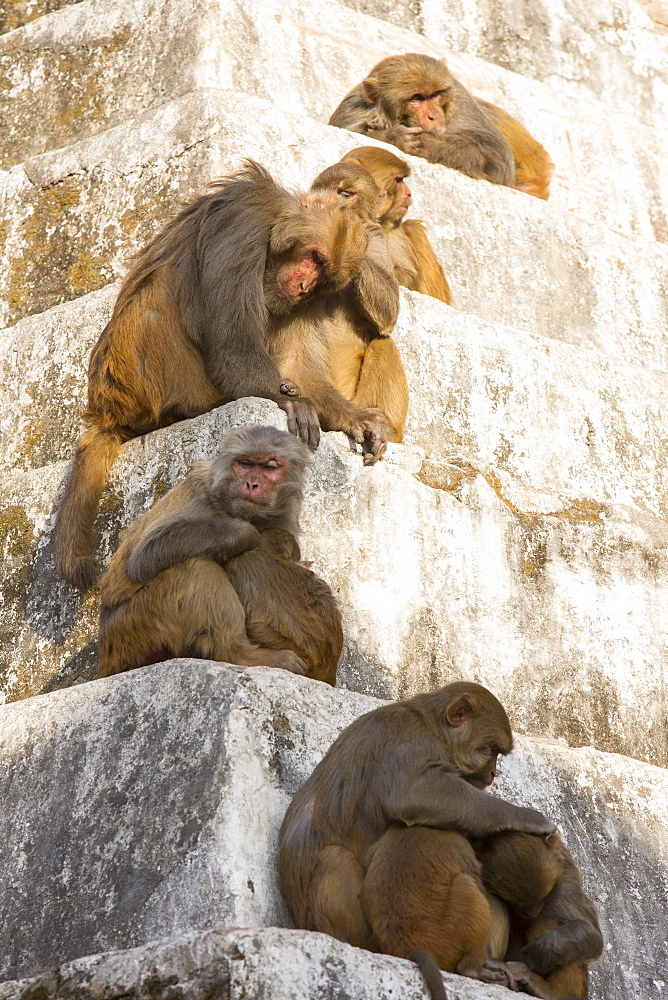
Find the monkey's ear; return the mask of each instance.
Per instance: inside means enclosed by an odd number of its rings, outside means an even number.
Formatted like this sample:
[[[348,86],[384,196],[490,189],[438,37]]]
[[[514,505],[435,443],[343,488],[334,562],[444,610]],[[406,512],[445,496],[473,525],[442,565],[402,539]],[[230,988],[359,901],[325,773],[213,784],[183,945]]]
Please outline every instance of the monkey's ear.
[[[559,839],[559,835],[557,831],[555,831],[545,836],[545,843],[551,847],[555,847]]]
[[[469,694],[463,693],[452,702],[448,707],[446,711],[446,719],[449,725],[455,728],[462,728],[469,724],[470,719],[477,707],[477,703],[473,697]]]
[[[378,86],[377,81],[372,78],[368,78],[362,81],[362,90],[367,101],[371,104],[376,104],[378,99]]]

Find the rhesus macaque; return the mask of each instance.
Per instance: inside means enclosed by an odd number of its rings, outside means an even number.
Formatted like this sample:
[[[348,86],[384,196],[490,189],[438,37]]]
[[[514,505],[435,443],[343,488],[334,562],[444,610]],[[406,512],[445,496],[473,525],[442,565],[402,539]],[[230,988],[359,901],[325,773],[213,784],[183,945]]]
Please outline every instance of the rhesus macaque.
[[[540,199],[547,200],[549,196],[549,188],[554,169],[554,165],[545,149],[528,131],[522,124],[505,111],[488,102],[476,97],[475,100],[502,133],[512,152],[515,164],[515,188]]]
[[[502,133],[462,84],[453,77],[444,61],[414,52],[385,58],[372,69],[368,77],[350,91],[331,116],[329,124],[353,130],[394,145],[403,151],[456,169],[472,177],[510,186],[515,185],[515,168],[512,152]]]
[[[300,555],[294,537],[299,531],[298,518],[309,449],[294,436],[270,427],[249,426],[230,432],[214,459],[196,463],[189,475],[130,525],[102,580],[99,641],[101,677],[173,657],[190,656],[248,665],[269,665],[334,683],[342,641],[340,613],[326,584],[293,560]]]
[[[408,385],[398,348],[390,335],[398,314],[399,303],[398,288],[385,232],[377,223],[382,201],[382,193],[369,173],[358,165],[337,163],[319,174],[302,201],[311,208],[338,206],[346,214],[357,218],[367,233],[367,251],[364,263],[356,279],[346,288],[329,298],[332,307],[331,318],[322,338],[327,349],[323,361],[331,383],[342,396],[357,406],[377,413],[387,441],[402,442],[408,403]],[[308,384],[301,386],[308,394]]]
[[[93,550],[93,525],[108,469],[125,440],[206,411],[244,395],[273,399],[287,413],[289,429],[315,449],[321,428],[344,430],[368,446],[372,459],[381,451],[381,434],[373,415],[341,399],[325,378],[321,365],[321,329],[311,329],[313,313],[322,307],[322,299],[348,285],[364,266],[367,234],[357,217],[327,208],[309,212],[296,197],[278,186],[261,166],[250,161],[243,170],[213,185],[211,191],[192,202],[140,252],[123,284],[110,321],[93,350],[89,364],[87,422],[57,514],[52,541],[57,574],[83,591],[93,586],[98,572]],[[298,398],[289,368],[299,346],[302,357],[298,372],[313,399]],[[391,295],[382,314],[390,324],[392,309]]]
[[[506,903],[509,913],[506,941],[497,957],[506,959],[520,988],[545,1000],[585,1000],[588,996],[588,963],[600,956],[603,946],[597,913],[591,900],[584,892],[580,874],[569,851],[556,832],[545,839],[514,832],[501,832],[473,844],[482,866],[482,882],[490,892]]]
[[[424,224],[418,220],[404,218],[413,198],[405,180],[411,171],[408,164],[388,150],[368,146],[354,149],[343,156],[342,163],[356,163],[369,173],[384,193],[384,197],[378,220],[386,235],[396,278],[400,284],[412,290],[429,295],[450,305],[451,299],[450,289],[442,268],[435,255],[427,236]]]
[[[516,806],[484,793],[495,777],[497,755],[510,753],[514,741],[504,708],[488,690],[474,683],[456,682],[440,690],[381,707],[359,718],[341,734],[289,805],[280,833],[280,868],[284,892],[296,927],[324,932],[356,946],[415,958],[423,969],[434,960],[428,950],[439,936],[438,956],[450,967],[482,981],[513,981],[504,964],[485,957],[491,917],[479,879],[479,865],[464,838],[481,838],[502,830],[516,830],[543,836],[553,833],[556,826],[532,808]],[[458,907],[472,906],[470,918],[455,925],[440,909],[417,905],[431,884],[437,894],[439,879]],[[421,856],[435,853],[429,842],[436,843],[435,861],[423,867]],[[420,923],[414,934],[405,928],[412,918]],[[367,865],[372,875],[367,886]]]

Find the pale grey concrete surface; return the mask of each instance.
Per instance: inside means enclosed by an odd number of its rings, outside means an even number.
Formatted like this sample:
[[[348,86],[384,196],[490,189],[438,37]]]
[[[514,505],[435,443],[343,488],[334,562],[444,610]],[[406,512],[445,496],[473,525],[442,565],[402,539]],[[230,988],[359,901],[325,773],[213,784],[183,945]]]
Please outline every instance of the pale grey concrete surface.
[[[326,435],[315,457],[303,510],[303,550],[340,600],[346,636],[338,682],[351,689],[386,698],[401,697],[465,676],[493,686],[512,712],[517,729],[531,735],[563,736],[572,745],[590,744],[662,764],[668,763],[665,717],[666,636],[665,609],[668,601],[667,522],[626,506],[584,502],[522,484],[505,473],[467,463],[427,462],[417,447],[392,446],[388,458],[370,469],[348,451],[344,435]],[[49,541],[54,501],[67,469],[64,463],[7,478],[1,492],[5,574],[1,592],[2,696],[11,701],[95,676],[97,601],[91,594],[82,601],[54,576]],[[244,400],[128,443],[113,468],[97,522],[103,559],[117,546],[121,529],[184,474],[192,461],[212,456],[227,429],[247,422],[285,425],[284,415],[268,401]],[[640,725],[638,699],[645,705]]]
[[[661,121],[654,128],[602,101],[576,99],[469,54],[445,52],[438,39],[413,33],[331,2],[302,0],[298,9],[288,0],[162,0],[158,5],[148,0],[85,0],[42,18],[0,39],[0,67],[6,104],[0,107],[7,124],[1,163],[6,166],[105,129],[199,87],[227,88],[271,101],[277,109],[326,123],[342,97],[383,56],[417,50],[439,57],[447,55],[453,72],[476,94],[501,105],[520,119],[547,148],[556,166],[552,198],[559,207],[589,221],[600,221],[627,235],[666,241],[668,237],[668,181],[662,168],[668,144]]]
[[[0,968],[5,976],[23,976],[56,963],[104,949],[136,945],[195,927],[290,925],[278,883],[276,861],[278,828],[289,800],[341,730],[359,715],[376,707],[379,702],[267,668],[240,669],[198,660],[175,660],[0,709],[0,828],[4,858],[0,876]],[[592,1000],[614,1000],[626,996],[658,998],[665,959],[666,892],[668,888],[667,771],[589,749],[573,750],[549,742],[519,738],[515,752],[503,762],[497,793],[513,802],[534,806],[556,820],[583,873],[586,889],[596,899],[608,948],[592,972]],[[408,967],[350,950],[380,971]],[[323,953],[336,956],[341,946],[319,936]],[[290,944],[285,943],[285,972],[290,975]],[[350,996],[366,997],[362,984]]]

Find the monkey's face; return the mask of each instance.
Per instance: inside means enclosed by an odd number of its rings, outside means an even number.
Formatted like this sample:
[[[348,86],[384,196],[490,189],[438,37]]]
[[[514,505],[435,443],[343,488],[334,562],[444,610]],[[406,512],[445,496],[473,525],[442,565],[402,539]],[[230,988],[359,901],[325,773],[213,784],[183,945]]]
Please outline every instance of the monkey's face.
[[[427,132],[436,132],[443,128],[445,119],[442,103],[446,90],[438,90],[431,93],[425,88],[413,92],[404,102],[404,108],[402,118],[406,124],[420,127]]]
[[[477,788],[483,790],[492,784],[496,777],[498,766],[498,758],[501,753],[501,748],[495,745],[492,748],[489,756],[483,767],[473,774],[465,776],[465,780]]]
[[[265,271],[265,299],[269,312],[278,315],[287,313],[312,292],[323,277],[327,253],[323,247],[311,247],[306,249],[302,248],[296,253],[291,253]]]
[[[273,512],[280,503],[281,486],[285,478],[288,466],[284,458],[279,455],[270,454],[259,456],[243,456],[233,461],[232,468],[234,480],[232,502],[235,514],[249,520],[266,517]]]
[[[402,176],[397,176],[394,181],[388,193],[392,198],[389,209],[385,212],[382,218],[382,222],[388,222],[398,225],[404,217],[412,201],[412,196],[410,191]]]

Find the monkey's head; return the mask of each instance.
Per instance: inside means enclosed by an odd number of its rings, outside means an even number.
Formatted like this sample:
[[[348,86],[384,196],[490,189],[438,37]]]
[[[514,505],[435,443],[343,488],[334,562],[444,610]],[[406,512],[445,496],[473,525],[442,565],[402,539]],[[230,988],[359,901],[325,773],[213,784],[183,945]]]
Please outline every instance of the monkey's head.
[[[342,159],[342,163],[356,164],[363,168],[373,179],[384,194],[383,201],[377,218],[381,225],[399,226],[412,201],[411,193],[404,179],[409,175],[410,169],[406,161],[387,150],[371,146],[357,148],[346,153]]]
[[[310,191],[304,196],[304,203],[308,208],[322,207],[329,204],[336,204],[342,209],[355,211],[363,220],[376,222],[382,211],[384,200],[383,192],[374,179],[361,164],[350,162],[340,162],[327,168],[313,180]]]
[[[475,787],[483,790],[491,784],[496,776],[498,756],[510,753],[513,747],[513,739],[510,724],[504,708],[492,693],[482,686],[471,682],[455,682],[425,697],[433,702],[436,716],[441,724],[441,731],[448,745],[453,764],[461,776]]]
[[[367,101],[380,109],[390,123],[419,127],[427,132],[435,132],[442,128],[445,122],[443,106],[453,79],[444,60],[439,60],[417,53],[410,53],[400,56],[391,56],[378,63],[371,71],[369,77],[362,82],[362,90]]]
[[[264,275],[264,298],[268,311],[275,315],[285,315],[315,293],[326,293],[343,288],[353,279],[360,269],[366,250],[367,241],[362,222],[354,213],[342,213],[335,204],[308,206],[300,204],[299,211],[277,220],[271,232]]]
[[[482,878],[487,888],[515,908],[524,919],[536,919],[542,911],[545,900],[562,874],[564,865],[564,848],[557,832],[544,837],[504,830],[487,839],[483,839],[476,848],[476,854],[483,865]]]
[[[231,515],[265,526],[276,525],[294,533],[298,531],[298,515],[303,492],[304,473],[310,458],[309,450],[303,442],[292,435],[272,427],[251,425],[236,429],[226,437],[220,450],[211,463],[211,490],[214,495],[219,495],[222,502]]]

